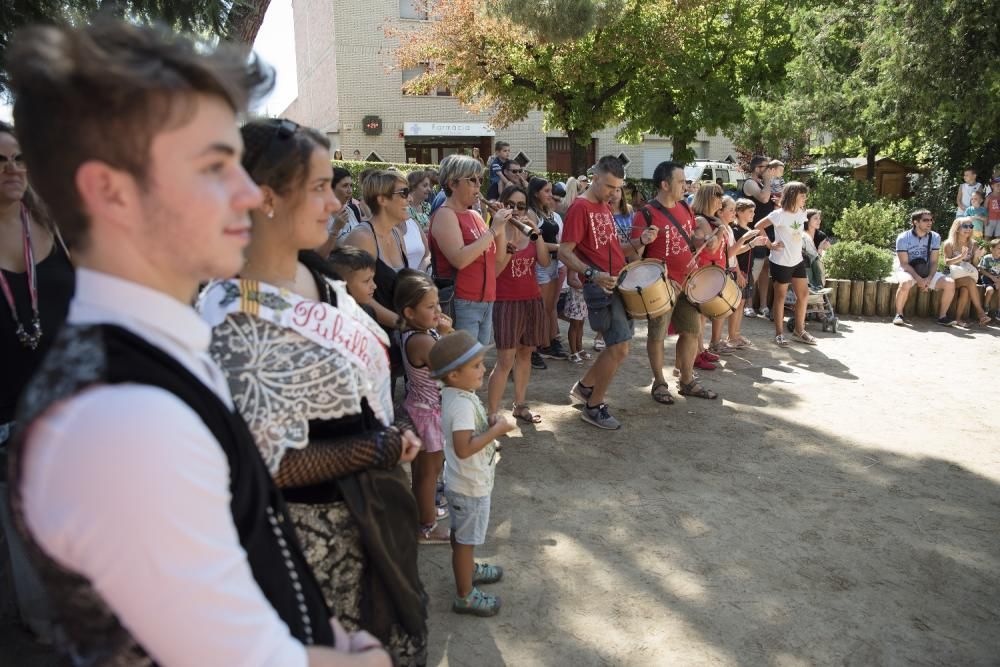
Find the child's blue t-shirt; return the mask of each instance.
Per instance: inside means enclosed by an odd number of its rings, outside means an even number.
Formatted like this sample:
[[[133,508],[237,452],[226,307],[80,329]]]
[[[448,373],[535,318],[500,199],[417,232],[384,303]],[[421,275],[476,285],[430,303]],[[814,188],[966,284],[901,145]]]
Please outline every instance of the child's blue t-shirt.
[[[979,232],[980,234],[984,231],[983,226],[983,220],[987,219],[988,213],[986,207],[970,207],[965,210],[965,216],[968,217],[978,216],[982,219],[973,219],[974,229],[975,232]]]

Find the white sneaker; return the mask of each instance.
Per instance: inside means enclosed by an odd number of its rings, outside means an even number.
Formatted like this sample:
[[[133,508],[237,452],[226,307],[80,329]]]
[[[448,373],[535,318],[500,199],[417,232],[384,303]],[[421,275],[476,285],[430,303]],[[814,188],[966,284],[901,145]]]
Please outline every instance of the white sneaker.
[[[759,316],[760,317],[764,319],[769,319],[770,317],[770,312],[769,307],[765,306],[761,308]]]
[[[896,314],[892,321],[893,325],[901,326],[905,326],[905,320],[901,314]]]

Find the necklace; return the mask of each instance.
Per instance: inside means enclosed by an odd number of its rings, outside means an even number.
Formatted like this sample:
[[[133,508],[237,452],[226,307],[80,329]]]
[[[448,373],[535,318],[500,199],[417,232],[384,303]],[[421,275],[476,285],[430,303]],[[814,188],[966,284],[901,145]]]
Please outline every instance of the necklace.
[[[32,311],[31,333],[28,332],[18,318],[16,307],[12,291],[8,282],[2,271],[0,271],[0,284],[15,324],[15,333],[22,346],[32,350],[36,350],[42,336],[42,330],[38,305],[37,276],[31,238],[30,224],[26,207],[22,202],[20,211],[23,235],[24,254],[27,278]]]

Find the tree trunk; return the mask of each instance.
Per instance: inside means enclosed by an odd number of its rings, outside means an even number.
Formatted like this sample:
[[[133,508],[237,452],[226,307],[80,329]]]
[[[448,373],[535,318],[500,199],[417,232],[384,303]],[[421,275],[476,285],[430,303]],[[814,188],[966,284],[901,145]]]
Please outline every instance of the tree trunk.
[[[866,146],[866,180],[870,182],[874,182],[875,178],[877,151],[878,151],[879,146],[870,144]]]
[[[230,40],[252,45],[263,22],[270,0],[237,0],[234,4],[228,18],[227,35]]]
[[[586,174],[587,170],[591,165],[588,164],[589,141],[590,137],[576,130],[567,129],[567,136],[570,142],[571,158],[571,176]],[[586,145],[579,141],[583,138],[588,140]]]
[[[676,136],[671,136],[672,154],[671,160],[685,164],[690,162],[694,159],[694,155],[689,155],[689,143],[688,138]]]

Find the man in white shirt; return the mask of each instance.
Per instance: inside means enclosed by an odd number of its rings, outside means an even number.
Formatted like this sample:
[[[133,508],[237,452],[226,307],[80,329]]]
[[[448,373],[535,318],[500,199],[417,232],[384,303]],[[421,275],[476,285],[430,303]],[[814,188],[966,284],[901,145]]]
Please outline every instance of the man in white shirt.
[[[282,501],[234,408],[224,376],[206,353],[211,331],[189,306],[200,282],[238,272],[251,229],[247,211],[261,203],[261,193],[240,166],[242,143],[235,116],[270,77],[259,64],[227,46],[211,49],[164,31],[103,20],[83,29],[33,28],[19,34],[9,52],[17,131],[36,186],[57,220],[78,266],[78,287],[64,331],[24,397],[12,452],[12,510],[77,660],[90,663],[192,665],[390,665],[388,656],[368,633],[347,634],[330,616],[297,544]]]

